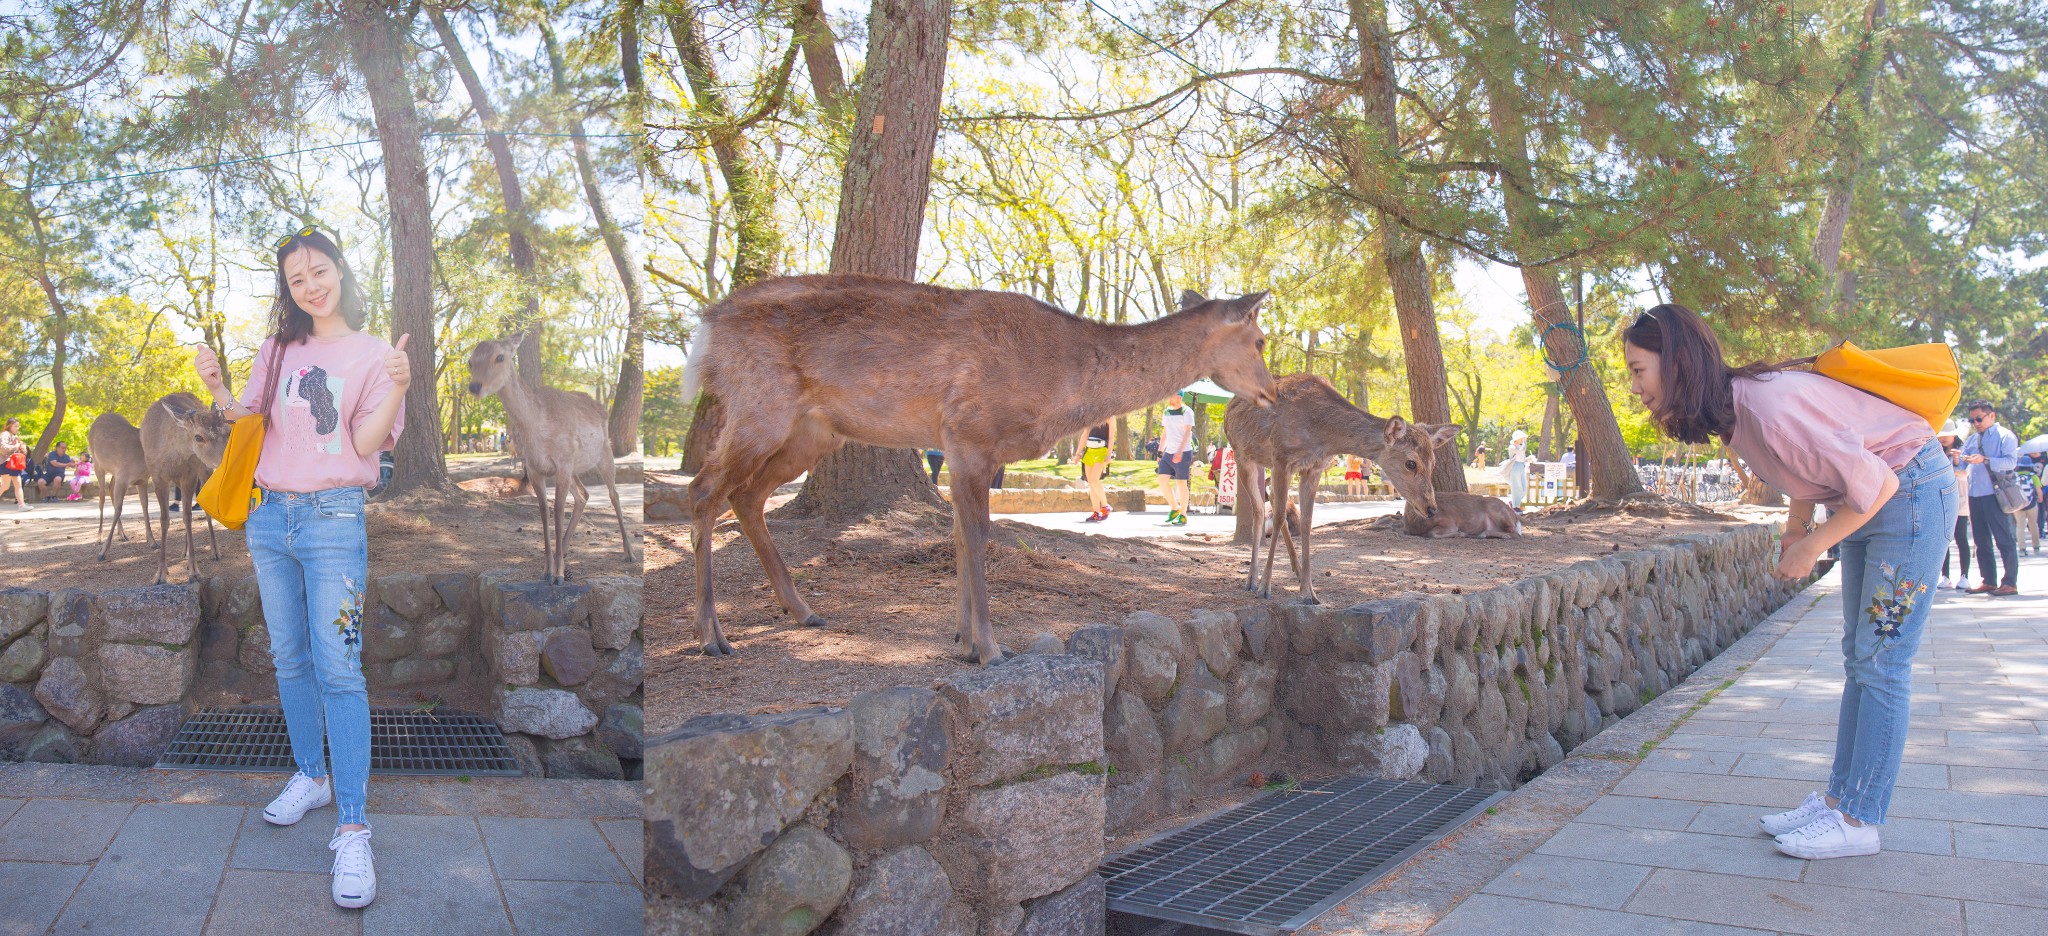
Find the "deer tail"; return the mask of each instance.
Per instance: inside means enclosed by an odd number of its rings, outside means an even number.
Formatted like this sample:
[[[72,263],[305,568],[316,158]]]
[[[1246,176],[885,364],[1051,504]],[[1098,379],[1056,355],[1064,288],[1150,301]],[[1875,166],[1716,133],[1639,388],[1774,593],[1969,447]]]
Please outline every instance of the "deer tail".
[[[706,321],[696,331],[689,346],[684,367],[682,393],[682,400],[686,406],[694,404],[703,387],[707,358],[706,353],[709,343],[712,325]]]

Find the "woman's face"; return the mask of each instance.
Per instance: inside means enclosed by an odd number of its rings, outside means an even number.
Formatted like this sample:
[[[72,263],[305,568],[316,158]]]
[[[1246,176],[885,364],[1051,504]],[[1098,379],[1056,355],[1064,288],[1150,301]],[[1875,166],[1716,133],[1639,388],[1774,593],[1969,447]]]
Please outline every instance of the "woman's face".
[[[1630,389],[1651,413],[1657,412],[1663,389],[1663,380],[1661,374],[1661,355],[1629,343],[1624,344],[1625,361],[1631,376]]]
[[[282,269],[293,300],[304,311],[317,321],[339,313],[341,273],[334,261],[321,251],[310,246],[302,246],[285,256]]]

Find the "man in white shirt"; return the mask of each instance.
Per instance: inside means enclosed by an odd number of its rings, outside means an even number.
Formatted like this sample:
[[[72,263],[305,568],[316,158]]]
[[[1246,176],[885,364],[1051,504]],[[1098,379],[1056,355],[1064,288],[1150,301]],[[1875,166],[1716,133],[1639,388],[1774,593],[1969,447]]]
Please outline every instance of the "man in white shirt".
[[[1163,419],[1160,453],[1157,469],[1162,493],[1170,510],[1164,524],[1182,526],[1187,524],[1186,512],[1190,499],[1190,475],[1194,457],[1194,415],[1181,393],[1175,393],[1169,398]]]

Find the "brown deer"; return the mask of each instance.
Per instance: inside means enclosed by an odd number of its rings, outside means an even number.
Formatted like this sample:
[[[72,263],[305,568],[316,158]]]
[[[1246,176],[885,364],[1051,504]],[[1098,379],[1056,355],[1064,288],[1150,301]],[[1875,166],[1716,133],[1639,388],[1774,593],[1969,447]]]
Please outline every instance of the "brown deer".
[[[140,430],[118,413],[101,413],[88,427],[88,448],[93,457],[96,486],[98,490],[99,527],[95,538],[104,540],[97,561],[106,561],[114,538],[122,535],[122,515],[129,487],[140,485],[138,493],[147,545],[156,545],[148,513],[148,471],[141,441]],[[114,515],[111,529],[106,522],[106,504],[110,495],[113,499]]]
[[[571,532],[577,527],[588,500],[588,491],[579,476],[595,474],[607,487],[628,562],[634,558],[616,484],[616,467],[608,434],[608,415],[603,405],[586,393],[541,386],[529,388],[518,378],[517,359],[519,336],[479,343],[470,355],[468,388],[478,399],[496,393],[506,409],[510,433],[521,458],[527,482],[533,487],[540,510],[540,528],[548,583],[559,584],[568,578],[566,556]],[[561,521],[564,501],[573,498],[574,504],[567,526]],[[548,485],[555,487],[552,513],[554,536],[550,536]]]
[[[1278,401],[1268,409],[1233,400],[1225,409],[1224,432],[1237,454],[1239,476],[1258,522],[1246,588],[1263,597],[1271,597],[1273,556],[1284,538],[1293,553],[1288,492],[1289,479],[1299,476],[1299,552],[1292,563],[1306,604],[1318,604],[1311,577],[1309,543],[1316,486],[1333,459],[1340,454],[1356,454],[1379,464],[1383,474],[1413,509],[1435,517],[1439,498],[1430,481],[1436,448],[1455,438],[1460,426],[1414,424],[1398,416],[1378,417],[1351,404],[1324,378],[1310,374],[1293,374],[1275,378]],[[1260,540],[1269,535],[1274,539],[1268,546],[1263,582],[1258,564]],[[1260,489],[1258,468],[1272,471],[1270,502]]]
[[[1404,509],[1403,522],[1405,531],[1411,535],[1439,538],[1458,537],[1485,538],[1519,538],[1521,534],[1520,517],[1514,509],[1495,497],[1458,492],[1446,492],[1437,496],[1437,510],[1434,515],[1425,515],[1410,506]]]
[[[711,455],[688,489],[697,590],[696,632],[707,656],[732,653],[716,618],[710,558],[713,521],[729,499],[786,612],[807,626],[825,624],[797,593],[766,528],[763,507],[773,489],[798,477],[847,439],[894,448],[942,448],[951,469],[956,564],[959,572],[958,639],[974,662],[991,663],[1001,655],[988,616],[983,549],[989,529],[989,484],[1000,465],[1043,453],[1059,439],[1108,417],[1149,405],[1201,377],[1210,376],[1249,403],[1270,403],[1274,393],[1256,317],[1266,293],[1216,301],[1185,293],[1181,311],[1140,325],[1118,326],[1089,321],[1027,296],[992,291],[958,290],[869,276],[822,275],[763,280],[706,309],[685,366],[685,404],[706,388],[720,400],[727,414]]]
[[[198,579],[192,533],[191,502],[224,456],[232,425],[222,414],[187,391],[164,396],[146,410],[139,433],[146,466],[157,498],[162,525],[158,541],[160,562],[155,584],[167,583],[170,524],[170,490],[177,487],[184,499],[183,520],[188,583]],[[218,545],[211,516],[206,519],[213,558],[219,560]]]

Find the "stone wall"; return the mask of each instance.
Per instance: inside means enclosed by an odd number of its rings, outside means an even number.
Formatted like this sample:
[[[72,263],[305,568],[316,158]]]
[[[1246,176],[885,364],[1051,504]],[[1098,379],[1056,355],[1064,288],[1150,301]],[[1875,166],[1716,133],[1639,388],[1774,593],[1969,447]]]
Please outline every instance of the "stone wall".
[[[1562,759],[1564,753],[1685,677],[1805,585],[1769,578],[1776,536],[1769,527],[1750,526],[1711,536],[1682,536],[1474,594],[1385,599],[1342,609],[1271,601],[1231,612],[1199,611],[1183,622],[1146,612],[1078,630],[1063,643],[1043,634],[1024,655],[920,689],[900,688],[858,696],[848,706],[760,716],[706,716],[648,744],[648,819],[652,934],[878,934],[916,931],[965,936],[1040,936],[1102,932],[1102,887],[1094,874],[1106,839],[1188,811],[1196,798],[1243,785],[1253,772],[1348,773],[1509,789]]]
[[[499,723],[528,774],[621,779],[636,769],[640,754],[641,651],[639,579],[602,576],[562,587],[512,581],[507,572],[387,575],[371,579],[364,599],[362,664],[373,699],[424,691],[477,700]],[[230,581],[215,577],[194,585],[166,585],[105,591],[0,589],[0,759],[148,766],[153,763],[189,713],[204,704],[275,701],[277,687],[255,578]]]

